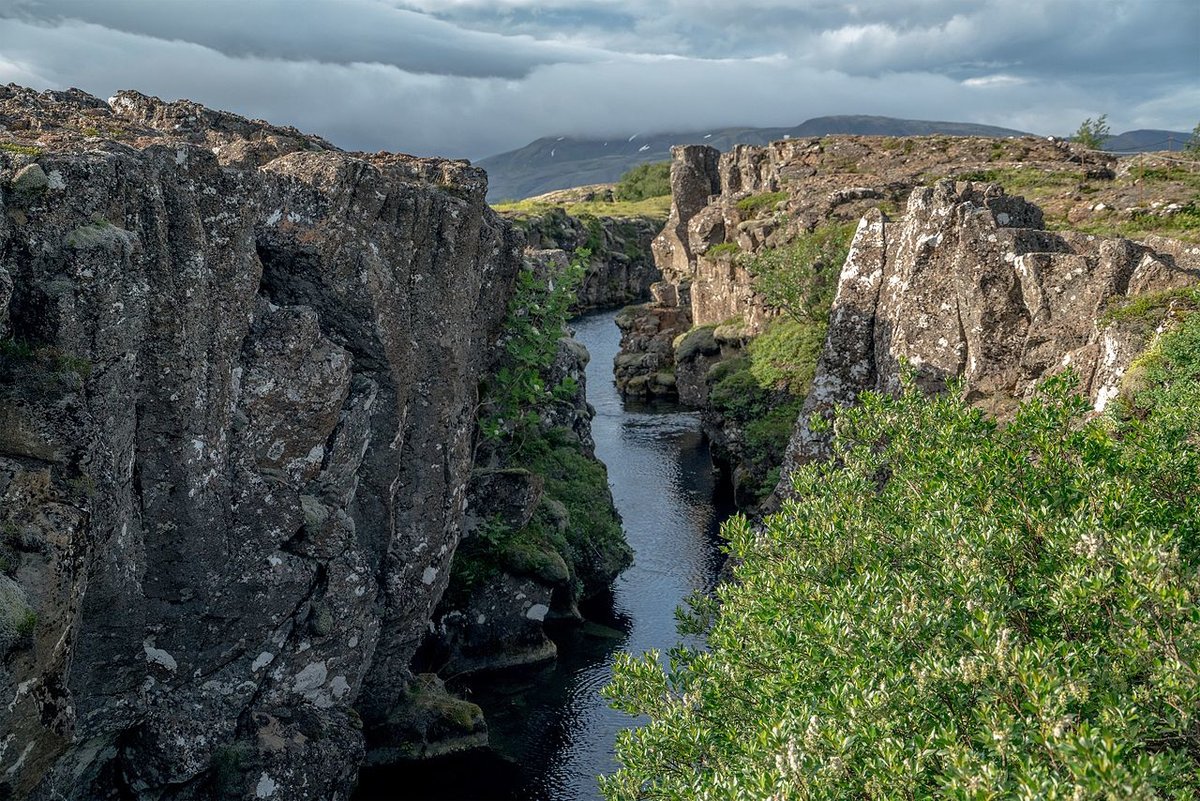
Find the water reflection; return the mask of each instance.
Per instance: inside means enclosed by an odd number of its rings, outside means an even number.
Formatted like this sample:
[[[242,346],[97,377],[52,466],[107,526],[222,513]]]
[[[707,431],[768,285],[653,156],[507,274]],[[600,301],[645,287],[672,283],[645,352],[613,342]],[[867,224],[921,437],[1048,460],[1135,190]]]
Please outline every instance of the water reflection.
[[[493,748],[414,765],[364,771],[356,799],[544,799],[548,801],[583,801],[601,798],[595,776],[614,770],[613,746],[617,732],[633,720],[608,708],[598,692],[610,679],[614,651],[640,653],[655,647],[664,653],[679,641],[673,612],[693,590],[712,588],[721,564],[717,526],[732,509],[728,498],[717,497],[718,488],[696,414],[681,408],[624,404],[613,386],[611,367],[619,345],[619,334],[612,311],[579,318],[573,326],[593,357],[587,371],[589,400],[597,410],[593,425],[597,456],[608,465],[610,486],[637,561],[615,583],[610,597],[595,600],[584,612],[593,623],[553,633],[559,648],[559,660],[538,672],[476,677],[455,687],[484,708]]]

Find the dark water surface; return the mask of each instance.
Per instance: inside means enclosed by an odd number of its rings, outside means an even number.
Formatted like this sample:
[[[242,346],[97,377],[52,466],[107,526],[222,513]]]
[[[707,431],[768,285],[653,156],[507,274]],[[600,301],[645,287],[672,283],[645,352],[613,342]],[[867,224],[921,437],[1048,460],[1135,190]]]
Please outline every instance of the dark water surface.
[[[576,336],[593,355],[587,370],[587,393],[597,412],[592,425],[597,455],[608,467],[609,481],[629,542],[636,552],[635,563],[616,581],[610,598],[599,599],[583,611],[593,623],[553,633],[559,649],[559,660],[540,671],[478,677],[453,687],[484,708],[493,748],[408,766],[364,770],[356,799],[516,799],[520,801],[587,801],[600,798],[596,775],[614,771],[613,747],[617,731],[636,721],[609,708],[598,692],[609,680],[615,651],[639,654],[654,647],[664,652],[681,640],[675,629],[674,611],[692,591],[712,588],[721,562],[717,528],[733,507],[720,493],[696,413],[663,405],[643,406],[623,403],[612,382],[612,363],[619,347],[619,332],[614,323],[615,311],[575,319]]]

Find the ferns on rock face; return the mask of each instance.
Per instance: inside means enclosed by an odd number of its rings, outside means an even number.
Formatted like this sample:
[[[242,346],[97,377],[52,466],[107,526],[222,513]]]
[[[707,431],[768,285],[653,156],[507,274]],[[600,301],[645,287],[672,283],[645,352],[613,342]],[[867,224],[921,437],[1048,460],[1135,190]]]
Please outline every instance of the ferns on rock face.
[[[837,463],[806,465],[793,476],[798,495],[757,529],[739,517],[725,526],[738,579],[719,588],[721,612],[702,602],[693,627],[709,627],[707,651],[676,650],[665,669],[655,655],[621,658],[607,693],[617,707],[650,717],[649,724],[624,732],[617,743],[622,770],[602,780],[609,799],[1006,798],[1192,798],[1200,780],[1200,428],[1200,315],[1192,315],[1143,357],[1137,379],[1113,414],[1092,419],[1069,374],[1049,379],[1009,425],[997,425],[950,393],[930,398],[910,389],[897,399],[871,395],[837,418]]]

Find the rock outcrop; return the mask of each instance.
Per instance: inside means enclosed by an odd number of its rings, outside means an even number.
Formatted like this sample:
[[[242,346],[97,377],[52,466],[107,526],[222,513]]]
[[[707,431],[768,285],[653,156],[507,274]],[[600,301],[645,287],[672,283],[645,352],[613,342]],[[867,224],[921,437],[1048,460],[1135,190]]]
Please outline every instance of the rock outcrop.
[[[0,145],[0,496],[1,557],[0,780],[15,797],[37,799],[254,797],[277,799],[345,798],[365,749],[391,747],[399,729],[413,726],[410,662],[448,578],[470,477],[473,405],[520,261],[521,237],[486,208],[486,176],[463,162],[343,153],[318,138],[196,106],[121,92],[107,104],[78,92],[35,92],[0,87],[0,120],[12,141]]]
[[[656,301],[639,312],[646,317],[678,319],[682,328],[662,332],[658,339],[672,340],[691,327],[736,322],[748,337],[760,333],[779,312],[754,290],[753,279],[739,255],[781,247],[822,224],[854,222],[874,207],[899,209],[913,190],[942,176],[1004,174],[1006,170],[1048,176],[1066,189],[1089,176],[1112,178],[1118,166],[1116,156],[1077,149],[1066,143],[1026,137],[1005,140],[946,136],[895,138],[847,136],[782,140],[763,147],[740,145],[724,153],[700,144],[672,149],[672,208],[668,222],[653,244],[655,259],[664,279],[652,289]],[[628,380],[636,379],[639,347],[649,339],[645,336],[631,339],[625,349]],[[643,381],[634,382],[634,391],[671,367],[669,361],[648,358]],[[649,324],[631,320],[628,328],[641,331]],[[686,306],[686,315],[664,310]],[[1063,199],[1059,205],[1079,202]]]
[[[963,379],[968,400],[1002,418],[1046,376],[1069,367],[1079,373],[1081,389],[1100,411],[1118,394],[1123,373],[1145,346],[1152,330],[1141,324],[1127,325],[1105,313],[1127,299],[1200,284],[1200,247],[1154,236],[1143,242],[1043,230],[1043,210],[1021,198],[1007,196],[999,186],[946,181],[913,191],[902,219],[893,222],[877,210],[863,217],[842,271],[830,318],[828,337],[787,456],[788,466],[826,455],[829,434],[827,426],[812,427],[814,417],[828,418],[836,407],[852,404],[862,391],[897,392],[904,369],[911,369],[918,386],[931,391],[943,391],[950,379]]]
[[[661,278],[661,273],[655,264],[650,245],[660,228],[659,221],[642,217],[621,218],[589,215],[572,216],[559,207],[535,214],[504,212],[503,216],[525,232],[529,247],[541,249],[560,249],[571,253],[584,247],[590,251],[575,307],[578,312],[623,306],[649,297],[650,286]]]

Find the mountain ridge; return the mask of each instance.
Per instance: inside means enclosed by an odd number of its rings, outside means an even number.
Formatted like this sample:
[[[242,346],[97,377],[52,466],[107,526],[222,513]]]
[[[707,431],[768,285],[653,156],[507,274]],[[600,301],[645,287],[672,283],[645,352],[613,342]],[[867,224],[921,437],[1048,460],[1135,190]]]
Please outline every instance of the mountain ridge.
[[[1029,136],[1028,132],[1003,127],[963,122],[915,120],[874,115],[836,115],[811,118],[795,126],[771,127],[734,126],[688,131],[602,137],[550,136],[537,139],[523,147],[483,158],[474,164],[489,173],[488,201],[517,200],[583,185],[614,182],[629,168],[644,163],[669,160],[671,146],[682,144],[706,144],[725,151],[738,144],[764,145],[781,139],[833,135],[913,136],[917,135],[988,136],[992,137]],[[1119,151],[1157,149],[1157,143],[1174,141],[1179,150],[1191,134],[1154,130],[1137,130],[1116,135],[1106,140],[1106,148]]]

